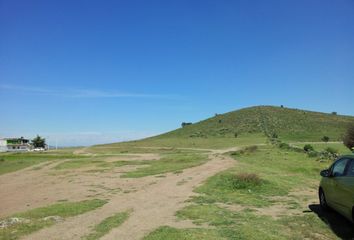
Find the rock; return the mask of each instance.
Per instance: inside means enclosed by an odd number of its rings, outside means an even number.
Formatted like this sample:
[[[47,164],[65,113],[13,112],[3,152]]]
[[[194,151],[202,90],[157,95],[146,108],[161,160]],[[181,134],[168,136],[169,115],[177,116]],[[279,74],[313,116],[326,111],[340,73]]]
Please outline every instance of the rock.
[[[11,217],[13,218],[10,218],[0,221],[0,228],[4,228],[9,227],[16,224],[23,223],[29,223],[30,221],[30,220],[23,218],[15,217]]]
[[[48,216],[42,219],[45,221],[53,221],[58,222],[63,221],[63,218],[59,216]]]

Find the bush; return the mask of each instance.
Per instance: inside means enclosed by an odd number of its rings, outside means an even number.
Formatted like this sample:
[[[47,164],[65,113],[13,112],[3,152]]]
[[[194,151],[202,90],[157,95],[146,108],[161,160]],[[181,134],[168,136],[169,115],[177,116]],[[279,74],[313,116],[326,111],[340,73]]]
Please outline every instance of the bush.
[[[319,153],[315,151],[308,151],[307,153],[309,157],[318,157]]]
[[[313,151],[314,151],[314,149],[312,145],[308,144],[307,144],[303,147],[304,151],[308,152]]]
[[[337,154],[338,154],[338,150],[331,147],[327,147],[325,150],[325,152],[327,152],[334,155]]]
[[[250,146],[249,146],[244,149],[246,152],[251,153],[255,152],[258,148],[258,146],[254,145]]]
[[[234,189],[242,189],[249,188],[263,184],[261,179],[257,174],[251,173],[239,173],[241,174],[234,175],[232,181],[232,185]]]
[[[321,140],[325,142],[328,142],[329,141],[329,137],[327,136],[323,136]]]
[[[271,137],[274,138],[278,138],[278,137],[277,133],[272,133]]]
[[[244,148],[240,150],[231,152],[231,155],[234,156],[239,156],[239,155],[252,153],[256,151],[257,151],[258,147],[255,145],[251,145],[253,146],[249,146]]]
[[[291,148],[289,144],[285,143],[284,144],[283,142],[279,144],[279,148],[289,150]]]
[[[234,133],[234,137],[237,138],[238,137],[238,133]]]
[[[181,127],[183,128],[187,126],[192,125],[192,123],[190,122],[182,122]]]
[[[352,124],[352,125],[348,127],[347,131],[343,139],[343,141],[344,145],[352,151],[354,152],[354,124]]]

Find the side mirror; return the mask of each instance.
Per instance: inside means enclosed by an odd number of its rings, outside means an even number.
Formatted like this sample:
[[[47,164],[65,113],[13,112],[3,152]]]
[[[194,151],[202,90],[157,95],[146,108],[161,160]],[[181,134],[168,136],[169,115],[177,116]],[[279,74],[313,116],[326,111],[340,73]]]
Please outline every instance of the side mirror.
[[[330,172],[327,168],[326,170],[322,170],[320,173],[321,176],[324,177],[330,177]]]

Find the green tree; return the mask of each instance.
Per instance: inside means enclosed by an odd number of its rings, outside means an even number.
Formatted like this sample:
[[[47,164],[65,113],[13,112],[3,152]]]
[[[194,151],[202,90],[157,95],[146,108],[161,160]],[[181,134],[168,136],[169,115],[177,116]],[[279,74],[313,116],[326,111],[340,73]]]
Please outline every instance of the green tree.
[[[32,140],[32,146],[33,144],[34,148],[45,148],[45,138],[43,138],[38,135]]]
[[[343,141],[344,145],[350,149],[350,150],[354,152],[354,124],[353,124],[349,126],[345,135],[343,139]]]
[[[329,137],[327,136],[323,136],[321,140],[325,142],[328,142],[329,141]]]
[[[308,144],[307,144],[303,147],[304,151],[309,152],[314,151],[314,149],[312,145]]]

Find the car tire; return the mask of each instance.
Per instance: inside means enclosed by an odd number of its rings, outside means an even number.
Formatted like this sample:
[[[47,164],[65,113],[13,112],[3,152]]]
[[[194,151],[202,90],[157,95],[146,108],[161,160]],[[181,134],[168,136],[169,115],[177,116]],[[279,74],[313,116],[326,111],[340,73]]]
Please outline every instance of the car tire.
[[[325,194],[323,190],[321,189],[319,189],[319,197],[320,207],[324,210],[328,210],[328,208],[329,208],[327,203]]]

